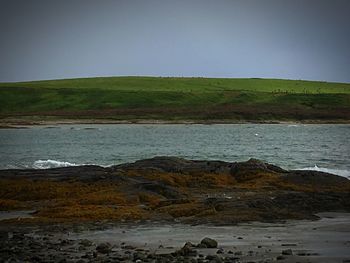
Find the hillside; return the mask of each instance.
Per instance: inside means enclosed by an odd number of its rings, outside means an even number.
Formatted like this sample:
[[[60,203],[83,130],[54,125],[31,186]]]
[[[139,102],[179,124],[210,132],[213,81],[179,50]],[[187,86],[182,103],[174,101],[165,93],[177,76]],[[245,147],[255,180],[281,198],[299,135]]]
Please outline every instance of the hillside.
[[[9,83],[0,83],[0,115],[3,122],[15,119],[37,120],[84,119],[105,119],[119,121],[133,121],[152,120],[175,121],[215,122],[258,121],[301,121],[348,122],[350,118],[350,84],[308,81],[268,79],[230,79],[208,78],[175,78],[153,77],[107,77],[101,78],[71,79],[27,82]]]

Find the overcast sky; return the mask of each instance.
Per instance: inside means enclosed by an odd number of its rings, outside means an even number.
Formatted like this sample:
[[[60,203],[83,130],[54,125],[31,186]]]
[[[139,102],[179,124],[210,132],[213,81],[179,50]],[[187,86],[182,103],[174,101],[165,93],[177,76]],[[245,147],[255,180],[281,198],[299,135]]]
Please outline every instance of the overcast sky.
[[[350,82],[350,0],[170,0],[21,0],[0,0],[0,82],[83,77],[133,75],[168,76],[240,77],[285,78]]]

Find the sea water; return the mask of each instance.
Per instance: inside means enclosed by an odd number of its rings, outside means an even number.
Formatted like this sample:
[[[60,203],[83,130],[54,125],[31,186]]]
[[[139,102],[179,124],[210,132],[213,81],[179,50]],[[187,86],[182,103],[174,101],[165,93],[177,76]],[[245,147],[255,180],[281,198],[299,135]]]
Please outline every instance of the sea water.
[[[253,124],[211,125],[164,125],[120,124],[116,125],[75,125],[35,126],[25,129],[0,129],[0,169],[29,168],[41,169],[86,164],[95,164],[103,166],[109,166],[157,156],[176,156],[191,159],[196,159],[233,161],[244,161],[250,158],[256,158],[289,169],[312,169],[334,173],[350,178],[350,125]]]

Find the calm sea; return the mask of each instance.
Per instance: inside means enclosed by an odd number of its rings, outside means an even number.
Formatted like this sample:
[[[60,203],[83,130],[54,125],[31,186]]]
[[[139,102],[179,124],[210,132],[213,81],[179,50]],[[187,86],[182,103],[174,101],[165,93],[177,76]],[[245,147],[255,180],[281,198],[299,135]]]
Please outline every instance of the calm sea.
[[[37,126],[26,129],[0,129],[0,169],[17,168],[44,168],[86,164],[95,164],[105,166],[123,163],[156,156],[177,156],[192,159],[203,159],[233,161],[242,161],[251,158],[257,158],[290,169],[315,169],[336,173],[350,178],[350,125],[291,125],[285,124],[275,125],[259,124],[209,125],[134,125],[61,125],[52,127],[44,126]]]

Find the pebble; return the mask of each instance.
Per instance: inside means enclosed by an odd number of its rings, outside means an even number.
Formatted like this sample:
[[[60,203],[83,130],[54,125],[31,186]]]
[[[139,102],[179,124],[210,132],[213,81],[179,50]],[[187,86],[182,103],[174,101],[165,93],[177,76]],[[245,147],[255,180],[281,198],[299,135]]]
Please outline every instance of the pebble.
[[[282,253],[282,255],[293,255],[293,251],[290,249],[286,249],[288,250],[283,250]]]
[[[107,254],[111,252],[112,247],[110,243],[106,242],[104,243],[99,244],[96,248],[96,251],[103,254]]]

